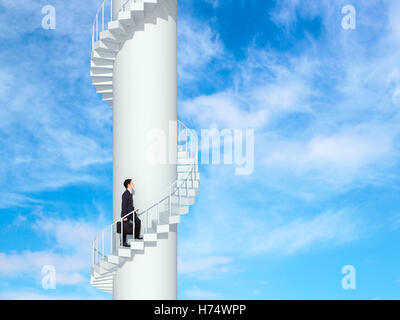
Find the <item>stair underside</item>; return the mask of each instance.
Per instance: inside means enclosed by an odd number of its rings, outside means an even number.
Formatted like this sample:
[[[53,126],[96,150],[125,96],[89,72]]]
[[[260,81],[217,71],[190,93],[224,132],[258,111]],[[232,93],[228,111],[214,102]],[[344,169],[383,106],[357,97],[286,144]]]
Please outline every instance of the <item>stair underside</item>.
[[[181,180],[182,184],[179,189],[180,196],[176,195],[171,197],[172,203],[171,202],[172,216],[169,215],[168,203],[164,211],[160,211],[160,218],[152,221],[152,228],[147,231],[143,236],[144,240],[137,240],[129,241],[131,248],[119,247],[118,251],[106,257],[91,268],[91,278],[90,283],[97,288],[108,293],[112,293],[114,275],[118,267],[124,262],[133,258],[137,254],[145,254],[147,244],[152,245],[157,242],[160,235],[164,234],[168,234],[172,225],[180,223],[181,215],[188,213],[190,205],[194,204],[200,183],[198,179],[191,181],[187,181]],[[181,162],[191,162],[188,156],[182,157],[183,154],[178,152],[179,159],[184,160]],[[199,178],[198,170],[195,170],[197,178]],[[185,178],[188,177],[186,173]]]
[[[147,243],[153,243],[157,241],[159,235],[168,233],[171,226],[180,222],[181,215],[188,213],[190,205],[194,204],[195,198],[198,194],[198,189],[200,185],[198,169],[195,159],[189,157],[189,153],[178,148],[177,178],[179,185],[179,197],[177,193],[173,198],[171,207],[172,211],[172,215],[168,216],[168,208],[160,212],[160,219],[153,222],[153,227],[148,233],[144,234],[144,238],[141,242],[136,240],[131,242],[131,248],[121,248],[106,257],[91,268],[91,276],[90,283],[97,288],[105,292],[112,293],[113,287],[113,281],[116,270],[121,264],[130,259],[136,254],[145,254]],[[113,105],[113,78],[114,62],[119,51],[127,40],[132,38],[135,31],[135,27],[141,23],[146,15],[153,10],[156,6],[161,4],[165,0],[143,0],[143,3],[134,3],[123,12],[119,12],[117,20],[112,21],[108,23],[107,29],[100,33],[100,38],[94,44],[91,54],[91,59],[90,72],[93,84],[96,88],[96,92],[102,95],[103,100],[108,101],[111,108]],[[195,173],[191,175],[191,179],[186,181],[188,174],[194,165]]]

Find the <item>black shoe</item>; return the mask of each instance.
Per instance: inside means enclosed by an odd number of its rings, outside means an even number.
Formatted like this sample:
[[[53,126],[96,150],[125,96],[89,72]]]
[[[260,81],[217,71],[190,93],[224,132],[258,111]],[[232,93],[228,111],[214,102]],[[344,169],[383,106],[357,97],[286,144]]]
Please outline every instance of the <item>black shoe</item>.
[[[139,238],[135,238],[135,240],[143,240],[143,237],[137,237]]]
[[[130,247],[130,245],[126,243],[123,243],[123,246],[126,247]]]

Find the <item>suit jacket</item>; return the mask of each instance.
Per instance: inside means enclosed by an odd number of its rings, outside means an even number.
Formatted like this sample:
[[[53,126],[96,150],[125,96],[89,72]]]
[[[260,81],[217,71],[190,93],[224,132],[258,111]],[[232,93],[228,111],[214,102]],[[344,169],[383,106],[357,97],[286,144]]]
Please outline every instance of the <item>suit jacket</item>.
[[[121,216],[122,217],[133,211],[134,211],[133,198],[132,194],[130,193],[128,189],[126,189],[122,196]],[[133,220],[133,216],[131,213],[128,217],[127,215],[128,220]]]

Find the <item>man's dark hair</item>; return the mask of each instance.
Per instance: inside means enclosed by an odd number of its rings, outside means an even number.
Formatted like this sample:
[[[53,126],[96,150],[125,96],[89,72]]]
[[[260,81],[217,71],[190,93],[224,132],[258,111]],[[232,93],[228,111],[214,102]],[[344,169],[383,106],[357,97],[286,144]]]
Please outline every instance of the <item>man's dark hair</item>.
[[[131,183],[132,179],[126,179],[123,184],[124,184],[124,187],[127,188],[130,183]]]

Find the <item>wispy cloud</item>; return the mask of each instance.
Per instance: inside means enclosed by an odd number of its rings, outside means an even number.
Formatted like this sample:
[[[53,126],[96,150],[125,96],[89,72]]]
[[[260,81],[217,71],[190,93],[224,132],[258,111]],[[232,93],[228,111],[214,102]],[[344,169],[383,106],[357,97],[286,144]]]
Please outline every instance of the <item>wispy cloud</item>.
[[[53,3],[57,12],[57,30],[41,30],[42,6],[49,4],[44,1],[27,4],[17,1],[9,1],[1,0],[3,22],[7,27],[2,35],[12,39],[13,46],[6,46],[2,48],[5,59],[0,75],[1,84],[0,89],[0,142],[2,146],[0,153],[2,160],[0,167],[0,182],[11,193],[19,194],[24,180],[30,180],[30,191],[54,189],[73,184],[92,183],[96,181],[96,176],[92,174],[93,168],[111,163],[112,155],[111,111],[95,93],[89,78],[87,66],[90,49],[90,24],[98,3],[93,1],[84,8],[77,9],[75,4],[57,1]],[[36,35],[35,41],[29,41],[33,31]],[[11,201],[4,201],[0,206],[9,206]],[[19,46],[23,46],[25,50],[14,50]]]

